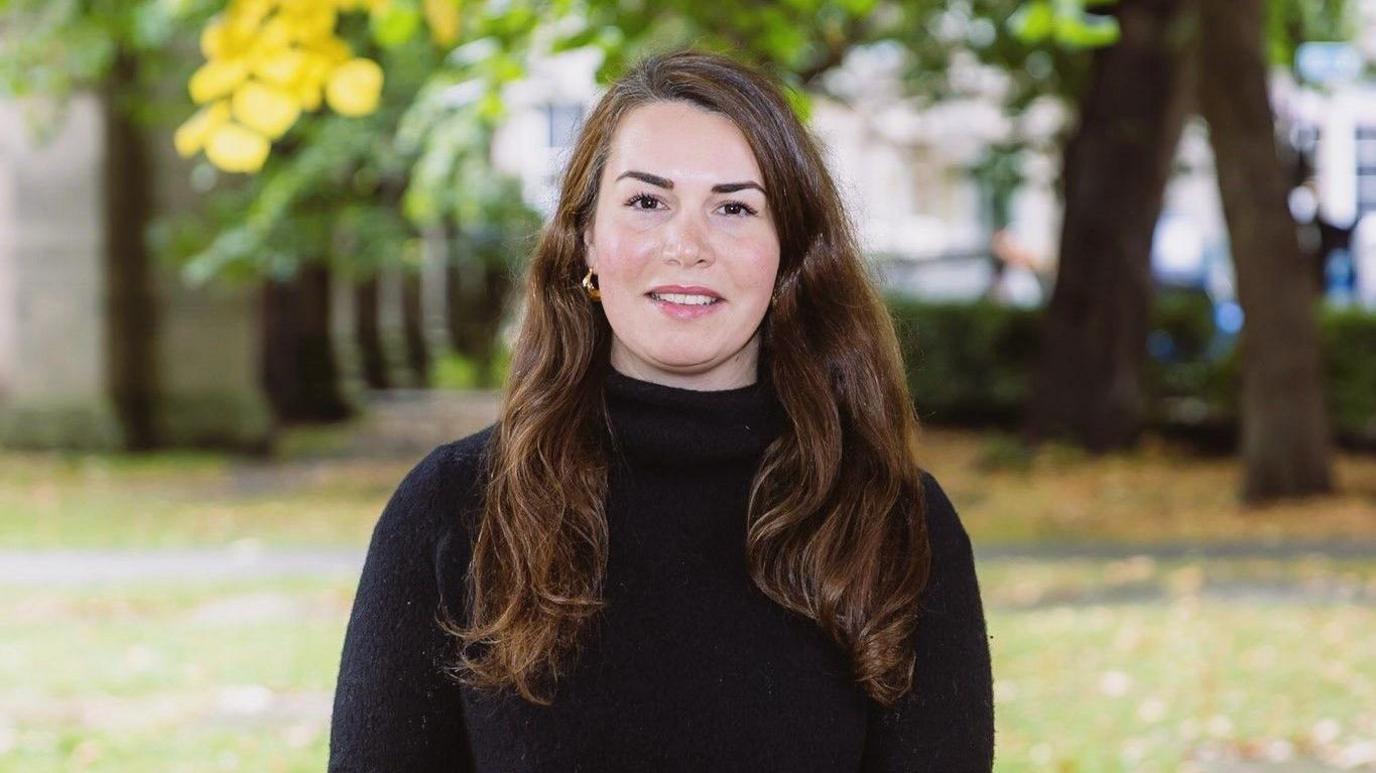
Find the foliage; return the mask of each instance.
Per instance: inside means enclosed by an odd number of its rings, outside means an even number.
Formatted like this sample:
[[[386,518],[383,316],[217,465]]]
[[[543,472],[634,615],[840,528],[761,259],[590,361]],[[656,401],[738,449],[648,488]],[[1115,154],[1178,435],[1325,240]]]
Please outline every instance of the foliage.
[[[811,95],[850,98],[831,76],[857,50],[889,50],[900,54],[904,95],[919,104],[972,95],[960,74],[971,60],[1001,75],[1002,97],[1011,116],[1043,96],[1072,104],[1087,71],[1087,46],[1107,43],[1114,5],[1100,0],[791,0],[787,3],[728,5],[672,0],[651,4],[585,0],[460,3],[456,0],[6,0],[0,7],[7,46],[0,54],[0,75],[12,93],[62,95],[79,86],[103,86],[121,55],[137,63],[130,111],[180,113],[177,143],[184,154],[205,150],[213,167],[199,163],[193,172],[199,190],[215,189],[201,216],[157,223],[152,233],[161,255],[186,264],[189,279],[290,273],[302,261],[330,257],[348,268],[415,259],[415,231],[439,226],[483,230],[500,187],[488,162],[492,131],[505,116],[504,90],[525,75],[531,52],[592,48],[602,54],[597,80],[604,84],[646,52],[687,45],[732,53],[778,74],[800,115],[807,117]],[[1274,26],[1294,40],[1324,33],[1328,17],[1295,0],[1275,0]],[[1023,138],[1014,133],[983,166],[994,182],[1015,179]],[[172,102],[149,83],[185,69],[188,94]],[[208,61],[196,68],[176,42],[196,38]],[[1344,0],[1321,0],[1325,10],[1339,9]],[[257,170],[255,174],[225,176],[225,170]],[[521,223],[530,212],[507,214]]]
[[[230,172],[255,172],[262,168],[271,141],[279,139],[297,120],[303,111],[317,110],[323,101],[338,114],[357,118],[377,110],[384,73],[375,60],[354,55],[353,47],[336,32],[343,14],[368,12],[373,38],[385,47],[397,47],[410,38],[418,15],[408,4],[386,0],[231,0],[227,8],[206,26],[200,36],[200,47],[207,61],[191,76],[188,86],[193,101],[204,106],[181,126],[175,137],[178,152],[188,157],[202,150],[217,167]],[[457,0],[426,2],[425,6],[436,42],[452,40],[457,34]]]
[[[1266,30],[1269,56],[1273,64],[1294,67],[1295,51],[1303,42],[1350,40],[1354,38],[1355,30],[1353,15],[1354,8],[1349,0],[1267,0],[1266,13]]]
[[[933,303],[904,298],[890,298],[890,309],[901,334],[911,390],[921,417],[959,423],[1014,423],[1028,399],[1043,310],[1005,307],[986,301],[971,303]],[[1226,427],[1237,420],[1241,352],[1236,345],[1217,347],[1212,312],[1206,297],[1163,293],[1153,302],[1151,322],[1152,336],[1169,339],[1174,356],[1147,358],[1144,385],[1151,418],[1158,423]],[[1360,443],[1376,440],[1376,314],[1353,309],[1325,308],[1320,315],[1325,402],[1338,435]],[[1189,405],[1189,411],[1167,410],[1170,405]]]
[[[1091,9],[1112,5],[1117,0],[1029,0],[1022,4],[1009,20],[1010,29],[1021,39],[1032,44],[1049,40],[1069,48],[1095,48],[1113,44],[1121,34],[1116,19],[1110,15],[1086,13]]]
[[[64,121],[67,98],[77,90],[97,89],[111,96],[132,118],[146,124],[158,118],[161,107],[158,84],[172,73],[180,74],[182,69],[177,42],[208,20],[221,4],[221,0],[0,0],[0,96],[19,97],[28,117],[30,132],[39,139],[48,136]]]

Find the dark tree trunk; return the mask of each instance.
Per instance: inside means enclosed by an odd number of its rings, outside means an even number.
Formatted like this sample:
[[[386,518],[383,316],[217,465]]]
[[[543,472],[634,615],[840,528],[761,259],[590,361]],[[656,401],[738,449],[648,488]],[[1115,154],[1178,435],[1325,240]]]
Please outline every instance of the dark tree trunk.
[[[342,395],[330,333],[330,270],[323,264],[302,266],[295,277],[285,281],[266,279],[262,290],[263,384],[276,416],[284,422],[326,422],[339,420],[352,415],[352,409]]]
[[[132,449],[149,449],[157,444],[154,416],[158,371],[156,357],[157,297],[152,265],[143,235],[151,214],[151,166],[143,132],[132,120],[124,100],[137,91],[137,64],[133,55],[120,51],[102,93],[107,149],[104,168],[105,200],[107,304],[107,377],[115,408],[125,435],[125,445]]]
[[[402,295],[403,329],[407,366],[412,375],[412,384],[417,388],[428,388],[430,381],[430,357],[424,331],[423,309],[421,299],[422,286],[420,272],[405,269],[402,274]]]
[[[1041,339],[1041,347],[1024,434],[1028,443],[1061,436],[1097,452],[1134,445],[1145,418],[1141,383],[1151,299],[1150,247],[1172,161],[1185,118],[1191,106],[1195,15],[1193,0],[1123,0],[1115,6],[1122,34],[1118,43],[1095,52],[1090,81],[1079,107],[1079,125],[1065,148],[1063,176],[1065,209],[1057,277]]]
[[[477,364],[479,386],[496,387],[497,378],[494,369],[498,333],[512,283],[509,269],[482,260],[479,256],[452,249],[446,264],[446,309],[449,336],[454,350]]]
[[[355,341],[359,352],[364,383],[371,389],[389,389],[388,367],[379,324],[380,298],[380,284],[376,275],[369,277],[354,284],[354,323]]]
[[[1246,502],[1331,491],[1329,426],[1323,399],[1315,298],[1287,205],[1286,177],[1277,151],[1273,117],[1269,103],[1264,45],[1264,3],[1260,0],[1202,0],[1201,106],[1209,126],[1245,322],[1240,338],[1242,371],[1241,418],[1241,448],[1245,472],[1241,495]]]

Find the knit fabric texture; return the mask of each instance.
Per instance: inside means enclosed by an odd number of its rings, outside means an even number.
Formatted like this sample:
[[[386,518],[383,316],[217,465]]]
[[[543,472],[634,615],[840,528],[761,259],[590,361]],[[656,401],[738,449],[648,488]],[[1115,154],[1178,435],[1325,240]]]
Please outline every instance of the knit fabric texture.
[[[761,379],[746,387],[711,392],[677,388],[609,371],[604,384],[612,450],[606,507],[610,541],[603,611],[594,619],[577,660],[556,684],[552,706],[531,705],[513,691],[485,692],[458,685],[438,670],[454,657],[458,645],[435,622],[441,604],[457,616],[465,597],[464,577],[480,504],[482,463],[494,426],[434,449],[404,477],[374,527],[345,635],[332,713],[328,768],[332,771],[923,771],[982,773],[993,769],[994,727],[990,649],[970,540],[944,490],[929,473],[922,473],[933,566],[918,614],[913,689],[891,708],[875,703],[852,678],[849,658],[815,623],[769,600],[750,580],[744,551],[748,489],[765,450],[787,424],[765,367]]]

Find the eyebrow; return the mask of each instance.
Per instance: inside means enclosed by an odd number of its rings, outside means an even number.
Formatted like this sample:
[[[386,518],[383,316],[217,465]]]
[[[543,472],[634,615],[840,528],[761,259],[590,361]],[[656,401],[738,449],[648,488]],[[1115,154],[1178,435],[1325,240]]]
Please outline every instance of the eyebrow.
[[[626,177],[632,177],[662,188],[670,189],[674,187],[674,182],[661,176],[639,171],[631,170],[623,173],[617,177],[616,181]],[[752,181],[724,183],[714,185],[711,190],[714,193],[730,193],[749,188],[754,188],[765,194],[764,187]]]

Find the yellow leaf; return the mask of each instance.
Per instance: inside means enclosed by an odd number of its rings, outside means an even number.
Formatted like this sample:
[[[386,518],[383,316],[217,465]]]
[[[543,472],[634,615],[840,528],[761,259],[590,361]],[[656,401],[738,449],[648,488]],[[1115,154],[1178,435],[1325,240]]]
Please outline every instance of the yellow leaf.
[[[232,0],[228,10],[229,15],[239,22],[250,27],[256,27],[271,10],[277,0]]]
[[[194,102],[201,104],[224,96],[238,86],[246,76],[246,65],[241,59],[230,59],[228,60],[211,60],[202,65],[191,77],[189,83],[189,92]]]
[[[325,80],[339,62],[332,61],[325,56],[311,49],[302,49],[304,60],[299,78],[301,81],[311,80],[323,85]]]
[[[382,69],[374,62],[363,58],[355,58],[341,65],[334,70],[326,85],[325,98],[332,109],[342,115],[353,117],[365,115],[374,111],[377,107],[379,101],[383,79]]]
[[[340,12],[366,11],[370,13],[378,13],[390,6],[392,0],[337,0],[336,4]]]
[[[458,39],[460,28],[459,0],[424,0],[423,11],[433,39],[438,45],[451,45]]]
[[[275,15],[266,22],[253,40],[254,49],[263,52],[271,52],[289,46],[294,38],[294,32],[288,20],[280,15]]]
[[[265,81],[279,86],[286,87],[298,81],[301,77],[307,61],[306,55],[298,49],[288,48],[265,54],[255,60],[252,67],[253,74]]]
[[[216,19],[205,26],[200,35],[200,46],[203,56],[208,60],[224,58],[228,56],[227,26],[222,19]]]
[[[256,81],[248,81],[237,90],[232,100],[233,116],[237,121],[271,139],[279,138],[299,117],[300,105],[293,95],[279,88]]]
[[[319,55],[328,62],[331,66],[344,63],[353,57],[353,51],[345,41],[333,36],[312,40],[306,49]]]
[[[284,8],[279,16],[290,30],[295,41],[302,42],[312,41],[333,36],[337,20],[336,11],[333,6],[316,4],[306,10],[289,12]]]
[[[301,106],[303,110],[312,111],[316,110],[321,106],[323,86],[318,82],[299,83],[293,88],[293,92]]]
[[[230,110],[227,100],[221,100],[201,108],[179,127],[174,134],[174,145],[179,155],[189,157],[197,153],[204,145],[206,136],[229,120]]]
[[[332,69],[331,63],[322,56],[310,51],[305,51],[303,67],[291,89],[304,110],[315,111],[321,104],[324,84]]]
[[[251,173],[261,169],[270,149],[269,143],[266,137],[252,130],[231,122],[219,127],[212,132],[207,139],[205,150],[208,159],[216,166],[224,171]]]

